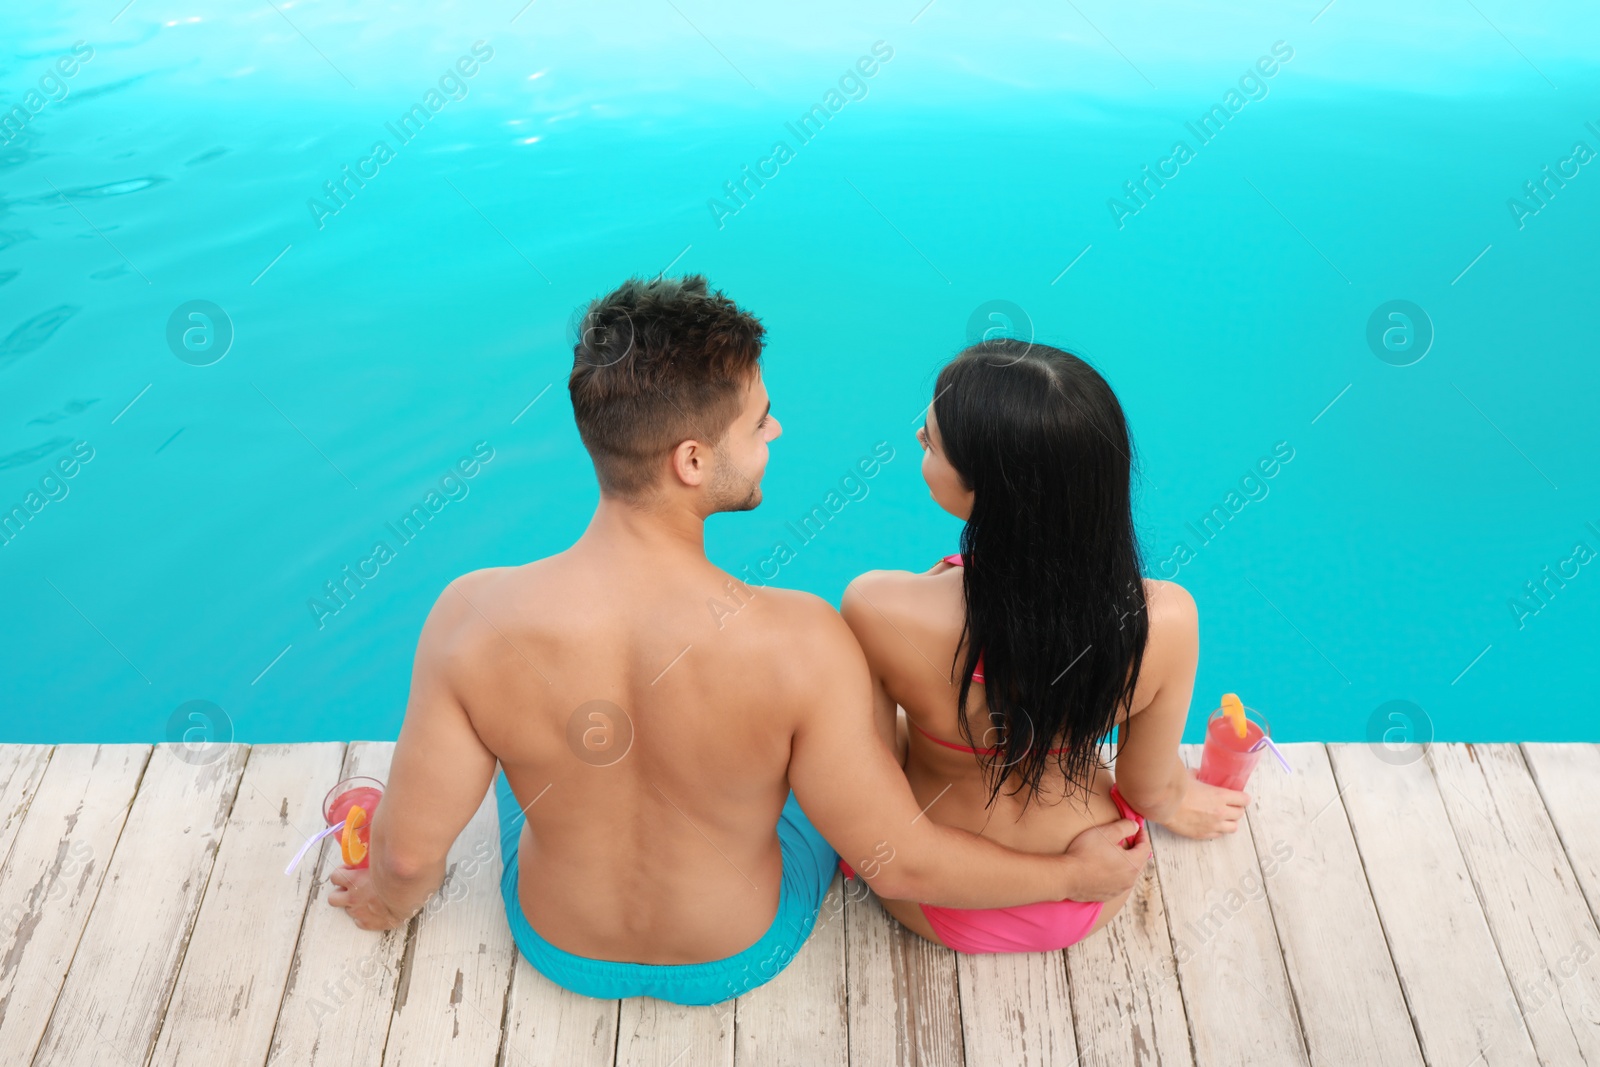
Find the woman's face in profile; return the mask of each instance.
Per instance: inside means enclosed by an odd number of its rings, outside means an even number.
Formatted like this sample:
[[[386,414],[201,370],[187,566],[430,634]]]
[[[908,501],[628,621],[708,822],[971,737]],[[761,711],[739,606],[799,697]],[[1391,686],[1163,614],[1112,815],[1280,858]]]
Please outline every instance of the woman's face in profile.
[[[948,460],[939,433],[935,414],[930,404],[924,425],[916,434],[923,451],[921,470],[933,498],[943,509],[958,518],[965,520],[969,517],[973,506],[974,494]]]

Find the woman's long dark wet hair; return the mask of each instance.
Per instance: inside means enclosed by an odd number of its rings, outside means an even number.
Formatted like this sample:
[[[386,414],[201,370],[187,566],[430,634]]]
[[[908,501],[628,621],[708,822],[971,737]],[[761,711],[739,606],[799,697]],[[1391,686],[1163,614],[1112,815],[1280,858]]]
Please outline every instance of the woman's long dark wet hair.
[[[1002,338],[967,348],[938,374],[933,408],[946,457],[976,497],[961,538],[965,603],[958,715],[961,733],[971,747],[998,750],[983,760],[992,803],[1009,779],[1030,803],[1052,762],[1066,775],[1068,792],[1085,786],[1100,759],[1097,749],[1133,696],[1149,628],[1130,494],[1132,451],[1124,414],[1111,388],[1089,364],[1057,348]],[[981,655],[989,722],[975,731],[966,712],[973,676]]]

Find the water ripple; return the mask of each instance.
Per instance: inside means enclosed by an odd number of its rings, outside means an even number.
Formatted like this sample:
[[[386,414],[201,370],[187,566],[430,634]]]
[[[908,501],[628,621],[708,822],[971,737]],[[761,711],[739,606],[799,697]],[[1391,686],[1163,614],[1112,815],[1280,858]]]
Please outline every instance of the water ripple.
[[[0,344],[0,371],[22,357],[38,349],[48,342],[57,330],[82,308],[72,305],[60,305],[37,315],[18,326]]]
[[[74,442],[72,437],[56,437],[34,446],[0,457],[0,470],[10,469],[27,465],[47,456],[63,446]]]

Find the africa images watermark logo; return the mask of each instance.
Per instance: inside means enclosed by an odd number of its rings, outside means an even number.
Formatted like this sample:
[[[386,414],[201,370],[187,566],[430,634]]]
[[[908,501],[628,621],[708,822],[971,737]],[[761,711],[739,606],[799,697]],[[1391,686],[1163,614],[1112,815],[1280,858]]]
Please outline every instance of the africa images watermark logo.
[[[1426,311],[1414,302],[1396,298],[1383,304],[1372,311],[1367,324],[1366,337],[1369,349],[1382,361],[1396,367],[1407,367],[1421,361],[1429,352],[1434,338],[1433,323]]]
[[[1185,530],[1195,538],[1192,542],[1186,536],[1178,537],[1156,567],[1158,576],[1167,580],[1175,579],[1181,569],[1195,560],[1201,550],[1218,537],[1230,522],[1251,504],[1265,500],[1270,493],[1270,483],[1295,457],[1296,451],[1288,441],[1275,442],[1271,455],[1261,457],[1239,478],[1237,490],[1230,488],[1221,500],[1196,520],[1185,523]]]
[[[230,716],[219,706],[209,701],[196,699],[188,701],[176,708],[168,719],[165,735],[166,740],[174,745],[173,753],[182,761],[199,766],[213,763],[226,753],[233,740],[233,724]]]
[[[717,228],[724,229],[727,219],[739,213],[769,181],[778,177],[782,167],[797,157],[798,149],[810,143],[849,102],[865,100],[870,92],[867,80],[875,76],[894,56],[894,48],[880,39],[871,46],[871,55],[861,55],[852,68],[847,69],[817,102],[795,120],[784,124],[784,128],[796,143],[792,146],[787,138],[774,141],[769,154],[752,166],[748,164],[742,165],[739,178],[724,182],[726,200],[715,197],[708,199],[707,204]]]
[[[19,502],[0,512],[0,547],[7,546],[25,529],[27,525],[50,504],[64,500],[70,492],[69,480],[75,477],[85,465],[94,459],[96,452],[87,441],[79,441],[73,444],[71,455],[57,460],[54,470],[49,471],[40,478],[37,489],[30,488]]]
[[[1571,548],[1564,557],[1558,557],[1555,562],[1543,565],[1536,579],[1527,580],[1517,595],[1508,599],[1507,603],[1519,630],[1525,629],[1529,620],[1544,611],[1561,591],[1567,588],[1568,583],[1578,578],[1584,565],[1600,557],[1600,553],[1585,540],[1575,539]],[[1600,539],[1600,527],[1589,521],[1586,528]]]
[[[1516,196],[1507,199],[1506,206],[1519,231],[1525,228],[1528,219],[1540,213],[1566,187],[1567,183],[1580,175],[1582,168],[1600,154],[1585,141],[1576,140],[1567,155],[1552,165],[1546,164],[1542,167],[1540,177],[1525,181],[1522,191]],[[1600,128],[1593,120],[1584,124],[1588,131],[1600,139]]]
[[[74,43],[70,54],[59,57],[48,71],[37,79],[36,87],[29,88],[24,94],[21,102],[0,113],[0,147],[7,146],[22,135],[28,123],[52,103],[58,104],[67,99],[70,92],[69,82],[94,56],[94,48],[81,40]]]
[[[165,335],[169,350],[182,361],[196,367],[210,366],[221,360],[231,348],[234,338],[234,327],[231,319],[221,307],[210,301],[201,299],[188,301],[174,309],[168,319]]]
[[[1197,157],[1198,151],[1220,135],[1230,121],[1250,103],[1266,99],[1270,92],[1269,82],[1295,55],[1293,47],[1281,40],[1273,43],[1269,55],[1263,55],[1237,79],[1237,88],[1229,88],[1218,103],[1214,104],[1194,120],[1185,122],[1185,127],[1196,139],[1193,147],[1187,140],[1177,140],[1168,154],[1153,165],[1143,164],[1139,178],[1124,182],[1123,191],[1126,198],[1112,197],[1107,200],[1107,207],[1118,230],[1125,228],[1127,219],[1141,212],[1167,183],[1180,175],[1182,167]]]
[[[1415,762],[1423,757],[1433,742],[1433,723],[1427,712],[1414,702],[1396,698],[1378,706],[1369,717],[1367,725],[1368,750],[1381,761],[1392,766],[1404,766]]]
[[[896,455],[895,449],[886,440],[875,443],[870,455],[863,455],[819,501],[795,520],[784,522],[781,535],[776,538],[771,548],[757,562],[742,567],[737,578],[729,581],[725,587],[727,602],[711,596],[707,603],[711,619],[720,631],[729,618],[743,609],[758,590],[777,578],[782,568],[797,559],[800,551],[821,535],[830,523],[851,504],[867,499],[871,491],[870,483]]]
[[[620,761],[630,751],[634,736],[632,718],[618,705],[605,699],[594,699],[579,705],[568,718],[567,737],[570,750],[583,762],[594,767],[607,767]]]
[[[495,450],[487,441],[480,441],[475,444],[471,455],[463,457],[438,480],[436,488],[431,488],[399,518],[384,524],[391,537],[383,537],[375,541],[370,553],[353,564],[344,564],[336,578],[325,581],[322,593],[307,599],[307,607],[319,631],[324,629],[328,620],[344,611],[369,583],[382,573],[382,569],[399,556],[399,552],[417,538],[437,516],[451,504],[465,499],[470,494],[470,484],[495,457]]]

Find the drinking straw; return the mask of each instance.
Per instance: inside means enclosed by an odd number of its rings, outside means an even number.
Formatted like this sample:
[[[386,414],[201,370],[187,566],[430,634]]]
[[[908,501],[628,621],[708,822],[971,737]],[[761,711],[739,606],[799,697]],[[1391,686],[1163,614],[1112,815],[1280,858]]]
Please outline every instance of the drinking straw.
[[[1276,744],[1268,736],[1264,735],[1249,751],[1253,752],[1258,751],[1264,744],[1271,750],[1287,773],[1294,774],[1293,769]]]
[[[307,840],[293,858],[285,871],[286,876],[291,874],[300,861],[313,846],[329,835],[343,829],[347,821],[342,821],[337,824],[329,826]]]

